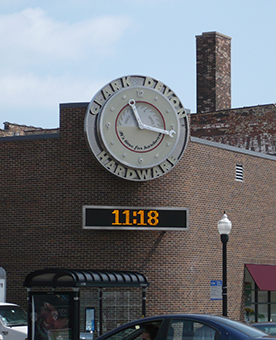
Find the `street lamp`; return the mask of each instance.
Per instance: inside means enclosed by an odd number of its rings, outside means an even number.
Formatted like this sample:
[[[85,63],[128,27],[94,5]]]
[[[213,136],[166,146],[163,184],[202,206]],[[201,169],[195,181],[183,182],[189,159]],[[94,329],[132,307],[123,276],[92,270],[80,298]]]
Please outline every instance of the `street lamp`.
[[[227,316],[227,248],[226,246],[229,238],[229,234],[232,228],[232,224],[230,220],[228,218],[225,212],[224,213],[224,214],[220,220],[218,222],[218,230],[220,234],[221,238],[221,241],[223,245],[222,263],[223,271],[222,293],[222,306],[223,316]]]

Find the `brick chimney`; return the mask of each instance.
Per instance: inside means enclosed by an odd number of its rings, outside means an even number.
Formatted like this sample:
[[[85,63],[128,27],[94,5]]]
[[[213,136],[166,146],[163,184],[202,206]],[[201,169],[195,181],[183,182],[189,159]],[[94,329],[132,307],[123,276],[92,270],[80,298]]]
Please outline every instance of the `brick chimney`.
[[[231,107],[231,38],[217,32],[206,32],[196,37],[197,69],[197,113],[210,112],[221,110],[230,109]]]

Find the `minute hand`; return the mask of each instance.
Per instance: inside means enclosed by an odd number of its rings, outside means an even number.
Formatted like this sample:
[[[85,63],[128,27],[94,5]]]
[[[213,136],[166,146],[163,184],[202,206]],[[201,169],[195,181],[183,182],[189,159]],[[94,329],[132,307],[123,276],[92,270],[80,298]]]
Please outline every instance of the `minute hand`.
[[[172,130],[174,129],[169,130],[165,130],[143,124],[143,128],[148,130],[164,134],[169,135],[171,137],[173,137],[174,134],[176,134],[176,131]]]

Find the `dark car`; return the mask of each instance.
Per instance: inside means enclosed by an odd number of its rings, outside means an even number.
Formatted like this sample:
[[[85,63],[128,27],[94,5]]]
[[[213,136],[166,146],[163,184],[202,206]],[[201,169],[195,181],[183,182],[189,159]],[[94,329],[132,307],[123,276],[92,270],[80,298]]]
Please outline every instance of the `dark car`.
[[[144,318],[139,320],[134,321],[119,327],[97,338],[97,340],[154,340],[234,340],[257,339],[270,339],[269,335],[257,329],[240,322],[234,321],[224,317],[202,314],[178,314],[174,315],[168,315]]]
[[[259,323],[254,323],[250,325],[266,333],[271,335],[276,336],[276,322],[257,322]]]

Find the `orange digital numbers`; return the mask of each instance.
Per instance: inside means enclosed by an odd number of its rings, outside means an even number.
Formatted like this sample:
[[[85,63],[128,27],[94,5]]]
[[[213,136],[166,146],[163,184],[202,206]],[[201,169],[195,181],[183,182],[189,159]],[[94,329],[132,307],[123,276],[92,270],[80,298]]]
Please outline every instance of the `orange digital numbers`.
[[[159,221],[158,216],[159,218],[159,213],[155,210],[151,210],[147,212],[147,213],[143,210],[136,211],[125,209],[127,210],[121,211],[118,209],[116,209],[111,212],[114,216],[114,222],[111,224],[115,226],[126,225],[130,225],[145,226],[149,225],[150,226],[154,226],[158,225]],[[145,213],[146,213],[146,217],[145,218]]]
[[[113,210],[112,214],[116,215],[115,216],[115,222],[111,224],[114,225],[120,225],[123,223],[119,223],[119,211],[120,210],[117,209]]]
[[[148,224],[150,225],[154,225],[154,226],[158,224],[159,222],[158,218],[156,218],[160,215],[159,214],[157,211],[153,210],[149,211],[147,215],[148,215]]]

